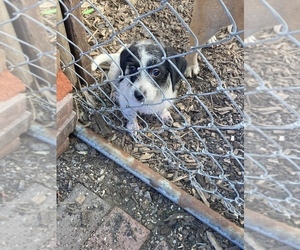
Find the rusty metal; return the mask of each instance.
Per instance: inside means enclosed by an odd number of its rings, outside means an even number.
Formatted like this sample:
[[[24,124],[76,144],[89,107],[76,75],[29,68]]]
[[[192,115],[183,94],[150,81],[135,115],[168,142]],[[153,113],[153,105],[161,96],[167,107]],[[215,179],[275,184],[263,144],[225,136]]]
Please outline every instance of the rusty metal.
[[[272,219],[254,211],[245,208],[245,227],[266,236],[290,246],[296,249],[300,249],[300,229],[292,227],[284,223]],[[247,234],[247,230],[245,230],[245,234]]]
[[[225,218],[201,202],[172,183],[127,153],[117,148],[94,132],[77,123],[73,133],[79,138],[118,164],[166,197],[184,209],[198,219],[203,222],[216,231],[241,248],[243,248],[243,229]]]
[[[35,122],[32,122],[32,123],[29,129],[26,133],[33,137],[50,145],[54,147],[56,147],[56,130],[49,128]]]

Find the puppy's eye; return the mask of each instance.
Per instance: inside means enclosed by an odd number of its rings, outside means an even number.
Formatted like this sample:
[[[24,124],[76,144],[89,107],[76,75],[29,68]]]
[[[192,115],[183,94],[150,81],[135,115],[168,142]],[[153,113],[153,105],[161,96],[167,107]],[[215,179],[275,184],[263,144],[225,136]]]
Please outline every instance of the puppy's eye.
[[[158,77],[161,73],[162,72],[158,69],[153,69],[151,72],[151,76],[154,77]]]
[[[132,65],[132,66],[129,67],[129,74],[133,74],[137,72],[137,68],[136,67]]]

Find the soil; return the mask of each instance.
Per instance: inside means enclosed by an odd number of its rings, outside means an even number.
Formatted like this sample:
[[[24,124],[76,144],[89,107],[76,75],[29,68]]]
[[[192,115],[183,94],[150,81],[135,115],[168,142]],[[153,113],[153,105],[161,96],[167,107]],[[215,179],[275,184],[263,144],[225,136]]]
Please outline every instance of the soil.
[[[245,111],[248,125],[246,130],[245,151],[247,155],[245,182],[248,184],[245,188],[245,206],[277,221],[282,222],[295,228],[299,228],[299,182],[294,182],[299,166],[299,129],[295,125],[299,120],[299,69],[299,47],[294,42],[283,37],[279,37],[273,29],[266,29],[256,35],[257,40],[255,45],[245,48],[245,61],[248,67],[245,71]],[[256,233],[251,232],[259,243],[266,246],[277,246],[277,243],[271,240],[267,241]],[[262,42],[272,38],[272,43]]]
[[[215,249],[208,236],[211,232],[218,245],[224,249],[239,249],[232,243],[196,219],[177,205],[173,203],[153,189],[101,154],[75,137],[71,136],[70,141],[70,149],[66,152],[58,159],[57,168],[58,202],[62,202],[73,189],[77,183],[80,183],[93,192],[98,195],[112,206],[118,206],[124,211],[151,231],[150,236],[141,249],[145,250],[154,249],[163,239],[171,249]]]
[[[104,66],[93,74],[96,84],[92,86],[83,86],[73,92],[79,122],[100,134],[114,145],[129,153],[172,182],[233,222],[242,227],[243,223],[243,131],[241,124],[243,117],[243,47],[234,39],[228,43],[202,49],[203,54],[207,61],[200,59],[201,74],[197,77],[181,82],[178,91],[178,97],[171,111],[174,122],[173,126],[166,127],[154,116],[140,116],[139,122],[142,129],[135,138],[126,132],[124,119],[118,107],[110,98],[110,84],[105,80],[108,67]],[[143,249],[154,249],[163,238],[172,249],[216,249],[212,239],[216,240],[216,244],[226,249],[237,249],[233,244],[197,220],[103,156],[75,138],[71,138],[71,149],[59,158],[57,172],[59,201],[63,201],[66,196],[78,182],[100,196],[121,208],[150,230],[152,235]],[[135,10],[124,1],[94,1],[82,3],[83,20],[91,50],[87,54],[92,57],[102,53],[113,53],[119,50],[122,42],[127,43],[146,38],[153,39],[152,34],[160,41],[171,46],[181,54],[188,49],[188,32],[173,12],[173,7],[188,25],[194,1],[185,1],[171,0],[162,8],[161,1],[138,1],[134,6],[141,16],[137,16]],[[216,37],[220,40],[229,34],[225,27]],[[218,87],[224,88],[225,92],[217,91]],[[218,127],[223,127],[221,131]]]
[[[241,226],[243,225],[243,130],[242,122],[243,118],[243,47],[235,38],[229,42],[205,48],[201,51],[206,60],[200,60],[201,73],[198,77],[181,82],[178,91],[178,98],[170,111],[174,120],[173,126],[168,127],[163,124],[154,116],[140,115],[139,120],[141,130],[134,139],[124,129],[126,122],[117,105],[109,98],[110,92],[109,84],[106,79],[107,66],[94,73],[95,80],[98,84],[88,87],[88,91],[76,91],[74,95],[79,121],[101,135],[116,146],[123,149],[177,185],[229,219]],[[92,7],[97,11],[83,16],[88,35],[89,44],[97,49],[91,49],[90,55],[94,56],[100,53],[113,53],[120,49],[120,40],[126,42],[152,37],[144,25],[160,40],[174,48],[179,52],[184,52],[188,46],[188,33],[173,13],[172,5],[181,16],[185,22],[189,24],[191,12],[193,6],[191,1],[173,1],[162,9],[159,1],[138,1],[135,7],[141,14],[152,13],[141,18],[143,24],[134,22],[135,12],[129,5],[121,1],[95,1],[93,6],[87,3],[81,6],[83,11]],[[219,41],[228,36],[227,28],[223,28],[216,36]],[[114,27],[115,36],[110,36],[114,33],[109,27]],[[216,89],[224,88],[224,92]]]

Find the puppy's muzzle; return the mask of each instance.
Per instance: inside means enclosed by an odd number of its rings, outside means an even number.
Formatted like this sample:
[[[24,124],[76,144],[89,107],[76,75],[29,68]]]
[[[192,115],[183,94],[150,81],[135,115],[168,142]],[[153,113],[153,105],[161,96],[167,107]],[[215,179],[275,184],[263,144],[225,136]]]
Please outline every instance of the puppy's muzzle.
[[[147,93],[142,93],[141,91],[137,90],[135,90],[134,93],[134,97],[135,97],[137,101],[142,102],[146,101],[145,100],[145,94]]]

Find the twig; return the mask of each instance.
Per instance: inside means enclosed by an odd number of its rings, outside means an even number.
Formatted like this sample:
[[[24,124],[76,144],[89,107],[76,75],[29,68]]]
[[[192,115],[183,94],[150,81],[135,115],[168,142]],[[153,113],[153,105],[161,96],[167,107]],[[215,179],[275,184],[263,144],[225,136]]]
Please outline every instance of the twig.
[[[206,232],[208,239],[215,249],[216,250],[223,250],[223,249],[219,244],[213,234],[214,233],[212,233],[208,231]]]

